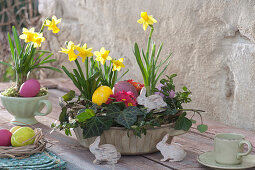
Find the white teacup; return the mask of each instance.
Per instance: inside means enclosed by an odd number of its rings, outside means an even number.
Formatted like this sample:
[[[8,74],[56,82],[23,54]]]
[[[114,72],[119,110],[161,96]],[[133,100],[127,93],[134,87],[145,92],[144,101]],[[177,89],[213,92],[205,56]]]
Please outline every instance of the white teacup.
[[[251,153],[252,149],[252,146],[250,142],[243,139],[245,138],[244,136],[240,134],[230,133],[220,133],[222,134],[217,134],[214,140],[214,145],[215,161],[220,164],[227,164],[229,165],[240,164],[242,160],[242,156],[245,156]],[[243,152],[243,147],[245,143],[248,147],[248,148],[247,152]]]

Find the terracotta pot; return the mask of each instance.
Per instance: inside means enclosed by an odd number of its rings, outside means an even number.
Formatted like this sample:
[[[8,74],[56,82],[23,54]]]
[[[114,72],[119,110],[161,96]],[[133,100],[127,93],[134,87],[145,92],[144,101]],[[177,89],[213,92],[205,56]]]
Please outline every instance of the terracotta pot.
[[[170,124],[166,125],[162,125],[161,127],[157,127],[149,129],[147,129],[147,131],[146,135],[142,135],[141,138],[134,135],[132,131],[129,131],[129,137],[125,128],[121,127],[113,127],[108,130],[105,130],[101,136],[101,143],[99,144],[111,144],[115,146],[118,151],[119,152],[123,155],[137,155],[157,152],[158,150],[156,148],[156,144],[161,141],[164,136],[167,132],[170,136],[168,140],[168,143],[172,143],[171,142],[174,136],[180,135],[186,133],[186,131],[180,130],[176,130],[173,128],[173,124]],[[81,145],[88,148],[91,143],[93,143],[96,137],[94,137],[86,139],[83,138],[83,130],[80,128],[75,128],[74,131],[78,140]]]

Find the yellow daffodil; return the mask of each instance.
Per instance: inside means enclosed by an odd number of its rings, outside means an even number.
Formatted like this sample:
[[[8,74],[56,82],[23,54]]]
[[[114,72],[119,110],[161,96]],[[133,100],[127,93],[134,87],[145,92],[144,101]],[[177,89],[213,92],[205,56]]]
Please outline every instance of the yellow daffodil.
[[[119,60],[112,60],[113,66],[113,71],[117,70],[120,71],[122,67],[123,68],[126,66],[123,64],[124,58],[120,58]]]
[[[24,39],[26,43],[31,42],[33,42],[35,33],[34,30],[36,29],[34,27],[28,30],[27,28],[23,28],[22,32],[23,34],[19,36],[20,39]]]
[[[76,50],[79,52],[78,55],[79,56],[82,58],[82,62],[85,62],[85,59],[88,57],[94,56],[93,55],[92,51],[91,53],[92,49],[93,48],[87,48],[87,44],[85,43],[82,47],[76,46]]]
[[[40,47],[41,47],[41,43],[46,40],[45,39],[43,36],[43,33],[35,33],[34,36],[33,43],[34,41],[34,46],[35,48]]]
[[[94,52],[95,56],[96,56],[98,57],[94,60],[99,61],[100,61],[102,65],[104,65],[106,60],[111,60],[113,59],[109,56],[107,55],[111,52],[109,50],[105,50],[105,49],[103,46],[100,50],[100,51],[101,52],[97,51]]]
[[[77,46],[76,47],[72,41],[69,41],[67,47],[67,49],[61,48],[62,51],[58,51],[62,53],[68,54],[69,60],[72,61],[76,60],[78,56],[76,55],[74,51]]]
[[[137,22],[141,24],[143,24],[143,29],[146,30],[148,26],[148,25],[152,25],[157,22],[152,16],[153,15],[149,15],[148,17],[147,12],[141,12],[141,17]]]
[[[47,19],[45,24],[43,25],[48,26],[48,30],[52,30],[54,32],[52,33],[57,33],[61,30],[57,27],[57,23],[58,25],[61,21],[61,18],[59,19],[58,20],[56,16],[53,16],[51,20],[51,21]]]

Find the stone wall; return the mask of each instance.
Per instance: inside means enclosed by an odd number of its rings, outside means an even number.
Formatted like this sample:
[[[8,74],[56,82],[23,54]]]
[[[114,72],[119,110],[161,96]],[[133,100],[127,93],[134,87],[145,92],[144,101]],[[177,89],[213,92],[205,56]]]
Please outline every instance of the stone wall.
[[[165,58],[170,52],[173,52],[170,64],[165,74],[177,73],[176,84],[180,88],[185,84],[193,93],[192,97],[193,103],[187,107],[199,108],[206,111],[206,118],[220,121],[235,126],[250,129],[255,129],[255,113],[254,109],[255,105],[254,99],[255,93],[255,43],[255,1],[249,0],[244,1],[240,0],[216,0],[212,1],[206,0],[130,0],[126,1],[122,0],[46,0],[40,0],[39,8],[43,17],[55,15],[64,19],[61,25],[61,31],[59,35],[48,34],[46,38],[50,39],[49,47],[54,51],[59,51],[60,47],[64,45],[64,41],[71,40],[76,43],[85,42],[95,50],[99,50],[102,45],[111,51],[110,55],[117,58],[124,56],[126,65],[131,71],[127,74],[136,80],[142,80],[141,75],[132,52],[132,48],[135,41],[142,47],[146,47],[146,38],[150,30],[144,32],[141,25],[136,22],[140,17],[140,11],[146,11],[154,16],[158,21],[155,25],[155,29],[153,37],[157,44],[164,42],[161,58]],[[63,64],[72,67],[72,63],[68,62],[66,55],[56,56],[63,61]]]

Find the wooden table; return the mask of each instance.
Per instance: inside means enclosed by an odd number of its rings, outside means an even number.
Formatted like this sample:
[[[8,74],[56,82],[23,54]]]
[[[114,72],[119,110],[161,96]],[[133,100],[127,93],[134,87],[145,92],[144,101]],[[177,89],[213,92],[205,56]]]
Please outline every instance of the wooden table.
[[[193,126],[188,133],[174,138],[174,142],[180,143],[187,152],[186,158],[181,162],[177,162],[171,163],[167,161],[163,162],[158,161],[163,157],[159,152],[152,154],[137,156],[123,156],[115,167],[117,169],[144,169],[148,170],[153,169],[153,170],[176,169],[193,169],[191,170],[200,169],[209,169],[199,164],[196,160],[198,155],[204,152],[213,150],[213,139],[216,133],[228,132],[243,133],[251,142],[255,147],[255,133],[253,132],[235,128],[216,122],[208,120],[204,122],[209,126],[209,130],[203,134],[199,133]],[[67,169],[73,170],[84,169],[92,170],[95,169],[112,169],[111,165],[95,165],[91,162],[95,159],[93,154],[91,154],[89,150],[81,146],[76,139],[74,132],[72,137],[65,136],[63,132],[56,131],[51,134],[49,134],[51,130],[50,125],[57,120],[60,113],[60,108],[58,104],[58,97],[63,96],[68,89],[73,89],[78,93],[77,89],[72,84],[70,80],[60,78],[62,79],[49,79],[41,81],[41,84],[49,88],[49,99],[53,105],[53,111],[49,115],[36,118],[40,122],[34,126],[42,128],[45,135],[48,141],[53,144],[49,149],[50,150],[58,155],[67,162]],[[12,116],[0,105],[0,128],[10,128],[13,126],[10,122]],[[0,83],[0,91],[10,86],[10,83]]]

